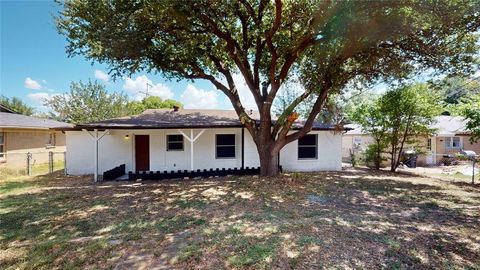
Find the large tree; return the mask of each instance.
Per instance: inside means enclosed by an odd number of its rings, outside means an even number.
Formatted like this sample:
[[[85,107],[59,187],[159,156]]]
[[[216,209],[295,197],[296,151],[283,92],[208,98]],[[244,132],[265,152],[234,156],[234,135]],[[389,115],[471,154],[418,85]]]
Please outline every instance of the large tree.
[[[228,97],[240,119],[252,136],[258,150],[262,175],[277,175],[278,153],[287,144],[308,133],[329,94],[356,80],[371,82],[381,79],[401,78],[413,72],[428,69],[452,72],[465,72],[473,66],[468,65],[477,49],[473,33],[480,28],[480,3],[476,0],[427,1],[423,0],[388,1],[334,1],[314,0],[296,1],[242,0],[222,1],[200,0],[117,1],[73,0],[62,3],[63,9],[57,17],[58,31],[68,38],[68,55],[84,55],[89,59],[110,65],[112,74],[121,75],[140,71],[159,72],[170,78],[208,80]],[[272,122],[272,105],[282,85],[293,77],[298,78],[305,90],[280,114],[278,121]],[[233,76],[240,73],[254,98],[260,115],[260,122],[251,119],[241,102]],[[297,105],[309,97],[315,99],[302,129],[291,131]]]
[[[44,101],[46,106],[51,110],[51,117],[60,120],[76,124],[103,120],[105,119],[123,116],[128,114],[127,104],[129,100],[125,94],[121,93],[109,93],[106,89],[104,85],[96,81],[88,81],[87,83],[79,82],[71,82],[70,91],[60,95],[56,95],[51,98]]]

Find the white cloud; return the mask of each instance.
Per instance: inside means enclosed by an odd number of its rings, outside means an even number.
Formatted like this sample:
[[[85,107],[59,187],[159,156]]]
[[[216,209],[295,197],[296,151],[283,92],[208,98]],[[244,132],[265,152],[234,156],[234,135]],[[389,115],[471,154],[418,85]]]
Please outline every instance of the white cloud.
[[[237,89],[240,100],[245,109],[249,109],[258,110],[254,97],[247,85],[242,75],[237,73],[232,75],[235,85]],[[223,78],[219,80],[225,85],[227,85],[226,79]],[[228,100],[229,108],[233,110],[233,107],[230,102],[230,100],[226,99]]]
[[[27,77],[24,82],[24,87],[29,89],[38,90],[42,89],[42,88],[41,84],[34,80],[29,77]]]
[[[184,92],[181,96],[181,101],[186,109],[213,109],[218,107],[218,95],[215,90],[208,91],[203,89],[197,89],[193,84],[188,84]]]
[[[110,79],[108,74],[100,70],[95,70],[94,74],[95,78],[96,78],[105,82],[108,82],[109,80]]]
[[[138,76],[133,80],[130,78],[126,78],[123,85],[123,89],[130,93],[135,99],[140,100],[145,97],[145,93],[147,89],[148,84],[148,91],[149,95],[158,96],[164,99],[172,99],[174,96],[174,94],[169,87],[161,83],[155,84],[145,75]]]
[[[44,102],[50,98],[51,98],[51,95],[48,93],[42,92],[39,92],[35,93],[31,93],[26,96],[36,105],[39,106],[43,106]]]

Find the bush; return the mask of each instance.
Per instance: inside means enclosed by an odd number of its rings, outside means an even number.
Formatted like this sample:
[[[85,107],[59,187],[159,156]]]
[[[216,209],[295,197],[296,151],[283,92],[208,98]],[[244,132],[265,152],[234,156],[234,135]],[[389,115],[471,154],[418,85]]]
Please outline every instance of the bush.
[[[356,167],[357,163],[357,159],[356,158],[355,153],[351,148],[350,151],[350,160],[352,167]]]
[[[379,145],[375,143],[373,143],[368,145],[367,149],[365,151],[365,161],[367,166],[369,167],[373,167],[377,169],[379,169],[381,165],[382,162],[386,160],[387,159],[383,158],[381,154],[378,157],[377,153],[379,150]],[[380,154],[384,151],[380,150]]]

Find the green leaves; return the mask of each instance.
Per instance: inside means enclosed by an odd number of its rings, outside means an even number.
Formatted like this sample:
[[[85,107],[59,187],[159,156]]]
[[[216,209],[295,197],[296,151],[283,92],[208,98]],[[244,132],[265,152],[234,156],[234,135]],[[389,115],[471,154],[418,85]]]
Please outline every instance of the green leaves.
[[[431,135],[434,131],[429,126],[434,123],[436,117],[441,111],[440,101],[441,97],[437,92],[433,91],[425,84],[415,84],[394,89],[387,92],[375,101],[368,102],[358,106],[352,114],[354,121],[361,125],[363,130],[374,138],[376,152],[387,152],[390,156],[392,172],[398,167],[404,146],[416,147],[420,139]]]
[[[107,92],[104,85],[96,81],[89,81],[87,83],[79,82],[72,82],[69,92],[61,95],[55,95],[50,99],[45,101],[45,105],[50,108],[54,117],[60,120],[76,124],[97,121],[122,116],[128,114],[126,107],[129,98],[123,93],[115,93],[111,94]]]
[[[139,114],[148,109],[159,109],[163,108],[170,109],[175,107],[176,106],[181,108],[184,105],[180,102],[172,99],[163,100],[159,97],[155,96],[149,96],[140,101],[132,101],[127,104],[128,109],[130,114]]]
[[[340,92],[348,86],[359,82],[367,86],[384,80],[399,80],[426,70],[437,72],[462,74],[478,67],[473,58],[479,51],[476,33],[480,28],[480,2],[476,0],[461,0],[439,1],[434,0],[362,1],[345,0],[341,1],[306,0],[299,1],[237,0],[231,1],[187,0],[125,1],[70,0],[60,4],[64,8],[56,18],[59,32],[68,39],[67,52],[71,55],[82,55],[93,61],[105,63],[111,68],[110,73],[117,76],[142,71],[161,73],[170,79],[207,80],[228,97],[239,117],[246,114],[233,75],[240,73],[254,98],[261,120],[259,126],[245,120],[246,127],[257,142],[275,146],[276,150],[305,134],[312,128],[314,118],[322,111],[323,104],[331,94]],[[299,80],[303,92],[295,96],[282,112],[277,112],[280,120],[271,128],[272,106],[282,85],[294,78]],[[289,114],[309,102],[304,128],[289,134],[290,125],[284,125]]]
[[[106,90],[105,86],[97,81],[88,81],[87,83],[79,82],[72,82],[69,93],[61,95],[55,95],[50,99],[45,101],[45,105],[51,109],[51,113],[54,118],[64,121],[76,124],[83,123],[92,122],[135,114],[139,114],[148,109],[173,108],[174,106],[183,107],[181,103],[177,101],[169,99],[163,101],[160,97],[154,96],[145,97],[142,101],[131,101],[125,93],[121,92],[110,93]]]
[[[5,106],[10,109],[18,113],[29,116],[34,114],[35,112],[34,108],[30,106],[24,102],[19,98],[15,97],[9,98],[2,95],[1,97],[0,95],[0,104]]]
[[[463,99],[461,103],[458,106],[462,116],[463,116],[467,119],[466,129],[471,132],[470,142],[477,142],[480,138],[480,94],[478,94],[467,98]]]

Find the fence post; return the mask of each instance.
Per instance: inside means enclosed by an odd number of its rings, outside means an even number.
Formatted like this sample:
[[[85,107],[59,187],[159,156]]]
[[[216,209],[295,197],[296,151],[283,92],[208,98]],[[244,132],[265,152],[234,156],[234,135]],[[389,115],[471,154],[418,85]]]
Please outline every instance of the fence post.
[[[29,151],[27,154],[27,175],[30,176],[31,176],[31,163],[32,155]]]
[[[66,177],[67,173],[67,163],[66,156],[66,152],[63,152],[64,169],[64,174]]]
[[[54,170],[53,156],[53,152],[51,151],[47,154],[49,154],[49,174],[52,174]]]

